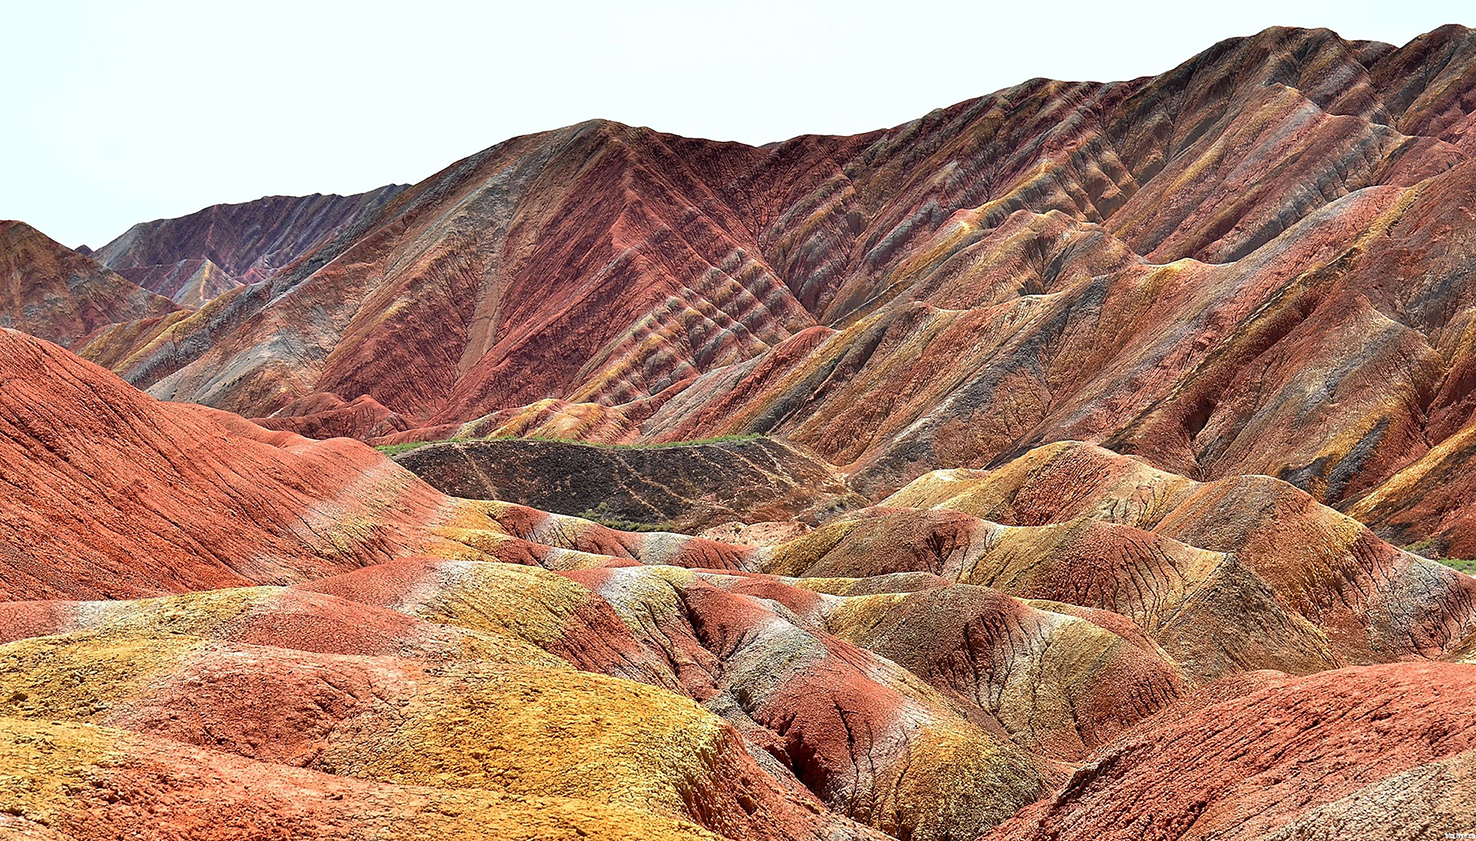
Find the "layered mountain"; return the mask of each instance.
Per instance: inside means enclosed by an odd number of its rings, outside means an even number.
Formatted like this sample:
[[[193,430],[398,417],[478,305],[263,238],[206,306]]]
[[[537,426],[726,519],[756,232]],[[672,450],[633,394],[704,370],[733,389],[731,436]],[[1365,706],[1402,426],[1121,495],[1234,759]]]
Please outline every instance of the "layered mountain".
[[[508,502],[447,497],[363,443],[269,431],[220,410],[160,402],[60,347],[11,330],[0,334],[0,544],[0,830],[23,838],[440,838],[943,839],[993,837],[1181,837],[1197,821],[1249,839],[1287,831],[1313,837],[1408,817],[1461,825],[1473,819],[1466,700],[1475,696],[1476,579],[1398,550],[1290,484],[1263,475],[1200,483],[1084,442],[1037,448],[994,469],[930,472],[879,505],[846,511],[817,528],[743,545],[674,533],[632,532]],[[659,450],[718,485],[733,463],[691,447]],[[792,490],[778,483],[766,491],[781,509]]]
[[[204,403],[309,434],[399,441],[554,429],[596,441],[659,442],[739,434],[779,435],[807,447],[851,476],[856,490],[875,501],[934,467],[985,466],[1055,440],[1091,440],[1202,481],[1255,473],[1283,478],[1328,504],[1361,514],[1387,537],[1449,555],[1476,551],[1459,502],[1428,500],[1418,477],[1463,474],[1472,412],[1470,228],[1476,33],[1451,25],[1401,46],[1344,40],[1328,30],[1276,29],[1220,43],[1162,75],[1115,83],[1026,82],[886,130],[849,137],[805,136],[761,147],[688,139],[601,120],[514,139],[472,156],[389,198],[388,189],[352,199],[268,200],[140,226],[98,252],[106,265],[140,267],[208,260],[233,276],[263,282],[224,293],[179,322],[114,329],[82,351],[161,399]],[[323,208],[324,225],[271,226],[256,219],[302,219],[296,201]]]
[[[1469,255],[1476,254],[1476,32],[1447,26],[1400,47],[1281,28],[1218,44],[1163,75],[1107,84],[1034,80],[864,136],[798,138],[762,147],[689,139],[600,120],[503,142],[416,184],[352,196],[275,197],[140,225],[96,252],[68,250],[19,222],[0,225],[0,836],[43,839],[472,838],[727,839],[731,841],[1440,838],[1476,824],[1476,579],[1428,558],[1476,557],[1476,287]]]
[[[99,329],[117,323],[156,320],[180,309],[168,299],[142,288],[126,278],[103,267],[89,257],[70,250],[26,224],[14,221],[0,221],[0,328],[14,328],[71,347]]]
[[[271,196],[245,203],[215,205],[184,217],[137,224],[92,254],[98,262],[146,288],[194,308],[236,286],[263,280],[367,218],[404,189],[404,185],[390,185],[361,194],[349,195]]]
[[[207,301],[242,284],[208,259],[185,259],[171,264],[122,269],[120,273],[142,287],[169,298],[181,306],[190,309],[197,309]]]

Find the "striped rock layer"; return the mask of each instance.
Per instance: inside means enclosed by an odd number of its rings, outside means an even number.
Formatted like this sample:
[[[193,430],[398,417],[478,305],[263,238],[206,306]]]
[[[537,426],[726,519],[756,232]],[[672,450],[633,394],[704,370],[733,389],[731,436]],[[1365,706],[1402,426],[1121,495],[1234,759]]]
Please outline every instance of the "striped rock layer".
[[[1476,580],[1399,550],[1292,485],[1264,476],[1197,482],[1085,442],[1037,448],[995,469],[930,472],[878,505],[740,544],[670,532],[630,532],[513,503],[447,497],[363,443],[270,431],[218,410],[160,402],[58,346],[9,330],[0,341],[0,534],[0,830],[35,838],[527,838],[924,839],[1118,836],[1222,827],[1254,838],[1372,826],[1403,816],[1435,822],[1473,820],[1464,699],[1476,686]],[[1202,797],[1164,780],[1189,773]]]
[[[1471,269],[1476,33],[1447,26],[1399,47],[1280,27],[1219,44],[1163,75],[1116,83],[1030,81],[881,132],[752,146],[693,140],[601,121],[508,140],[414,185],[350,197],[274,198],[138,226],[91,256],[67,250],[18,222],[0,225],[0,279],[0,370],[0,834],[43,839],[467,838],[944,839],[1444,837],[1476,826],[1476,580],[1411,552],[1471,556],[1476,305]],[[758,441],[657,449],[454,443],[411,454],[448,494],[360,442],[518,436],[646,445],[757,433]],[[576,498],[588,473],[616,476],[607,523],[512,501],[503,461],[542,467],[515,487],[522,500]],[[626,512],[676,520],[701,534],[613,529]]]
[[[689,139],[600,120],[510,140],[453,164],[419,184],[348,197],[275,198],[137,226],[95,256],[193,310],[166,319],[123,314],[78,349],[156,397],[217,407],[311,436],[403,441],[500,434],[633,443],[758,433],[783,436],[847,471],[859,493],[875,502],[930,469],[987,466],[1056,440],[1091,440],[1201,481],[1256,473],[1280,478],[1361,519],[1390,541],[1452,558],[1476,554],[1465,488],[1476,395],[1471,247],[1476,33],[1451,25],[1397,47],[1316,30],[1277,28],[1220,43],[1161,75],[1108,84],[1032,80],[889,129],[848,137],[804,136],[761,147]],[[215,293],[205,260],[246,285]]]

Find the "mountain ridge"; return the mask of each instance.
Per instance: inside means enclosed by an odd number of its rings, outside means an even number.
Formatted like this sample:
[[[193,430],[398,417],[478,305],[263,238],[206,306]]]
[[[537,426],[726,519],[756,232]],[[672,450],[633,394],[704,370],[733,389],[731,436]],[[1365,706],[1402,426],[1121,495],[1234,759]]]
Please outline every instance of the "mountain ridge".
[[[1476,35],[1450,25],[1397,46],[1340,40],[1332,31],[1278,28],[1220,42],[1165,73],[1122,82],[1028,81],[886,129],[848,137],[804,135],[759,147],[686,138],[598,119],[504,141],[391,195],[326,233],[258,284],[232,289],[178,318],[113,327],[78,349],[160,398],[210,404],[286,429],[389,441],[435,440],[559,406],[567,418],[602,418],[597,435],[647,443],[750,433],[789,437],[852,475],[858,491],[877,500],[931,467],[982,466],[1057,439],[1092,439],[1201,479],[1252,472],[1283,477],[1343,510],[1375,511],[1386,534],[1437,553],[1471,552],[1476,536],[1385,483],[1429,472],[1415,465],[1471,424],[1470,286],[1462,282],[1471,118],[1463,105],[1476,85]],[[1293,440],[1278,432],[1309,398],[1324,417],[1317,431]],[[1389,275],[1419,278],[1409,291],[1390,287]]]

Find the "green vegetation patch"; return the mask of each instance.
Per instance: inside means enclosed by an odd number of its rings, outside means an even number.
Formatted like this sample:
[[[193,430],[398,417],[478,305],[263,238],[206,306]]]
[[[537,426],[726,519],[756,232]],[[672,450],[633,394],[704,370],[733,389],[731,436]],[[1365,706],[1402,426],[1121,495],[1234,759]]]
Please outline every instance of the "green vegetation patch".
[[[1426,539],[1404,547],[1405,551],[1421,556],[1466,574],[1476,576],[1476,559],[1445,558],[1429,555],[1429,550],[1436,547],[1434,539]]]
[[[620,531],[631,532],[673,532],[677,531],[673,523],[667,522],[650,523],[626,519],[611,511],[608,502],[602,502],[598,507],[585,510],[574,516]]]
[[[593,512],[585,511],[575,516],[618,531],[629,532],[667,532],[674,533],[679,530],[670,522],[656,523],[644,523],[617,518],[611,518],[596,516]]]
[[[436,441],[423,441],[375,446],[375,449],[386,456],[393,457],[399,454],[434,444],[449,443],[454,439],[447,439]]]
[[[1476,559],[1441,558],[1443,559],[1433,559],[1444,565],[1470,575],[1476,575]]]

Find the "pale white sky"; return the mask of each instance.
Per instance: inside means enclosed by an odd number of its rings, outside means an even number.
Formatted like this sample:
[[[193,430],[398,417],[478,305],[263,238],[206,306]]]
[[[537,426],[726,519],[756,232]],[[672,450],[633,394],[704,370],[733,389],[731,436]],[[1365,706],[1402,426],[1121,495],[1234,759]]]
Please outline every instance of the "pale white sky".
[[[100,246],[133,223],[266,195],[360,191],[391,182],[415,182],[459,158],[513,136],[600,116],[686,135],[764,143],[803,133],[851,133],[894,125],[943,106],[1038,76],[1069,79],[1118,79],[1165,71],[1218,40],[1275,25],[1329,26],[1348,38],[1372,38],[1400,44],[1447,21],[1476,25],[1476,5],[1467,0],[1235,0],[1221,1],[963,2],[828,0],[777,2],[686,2],[535,0],[517,3],[430,2],[85,2],[0,0],[0,69],[6,86],[0,100],[0,218],[21,218],[68,245]]]

